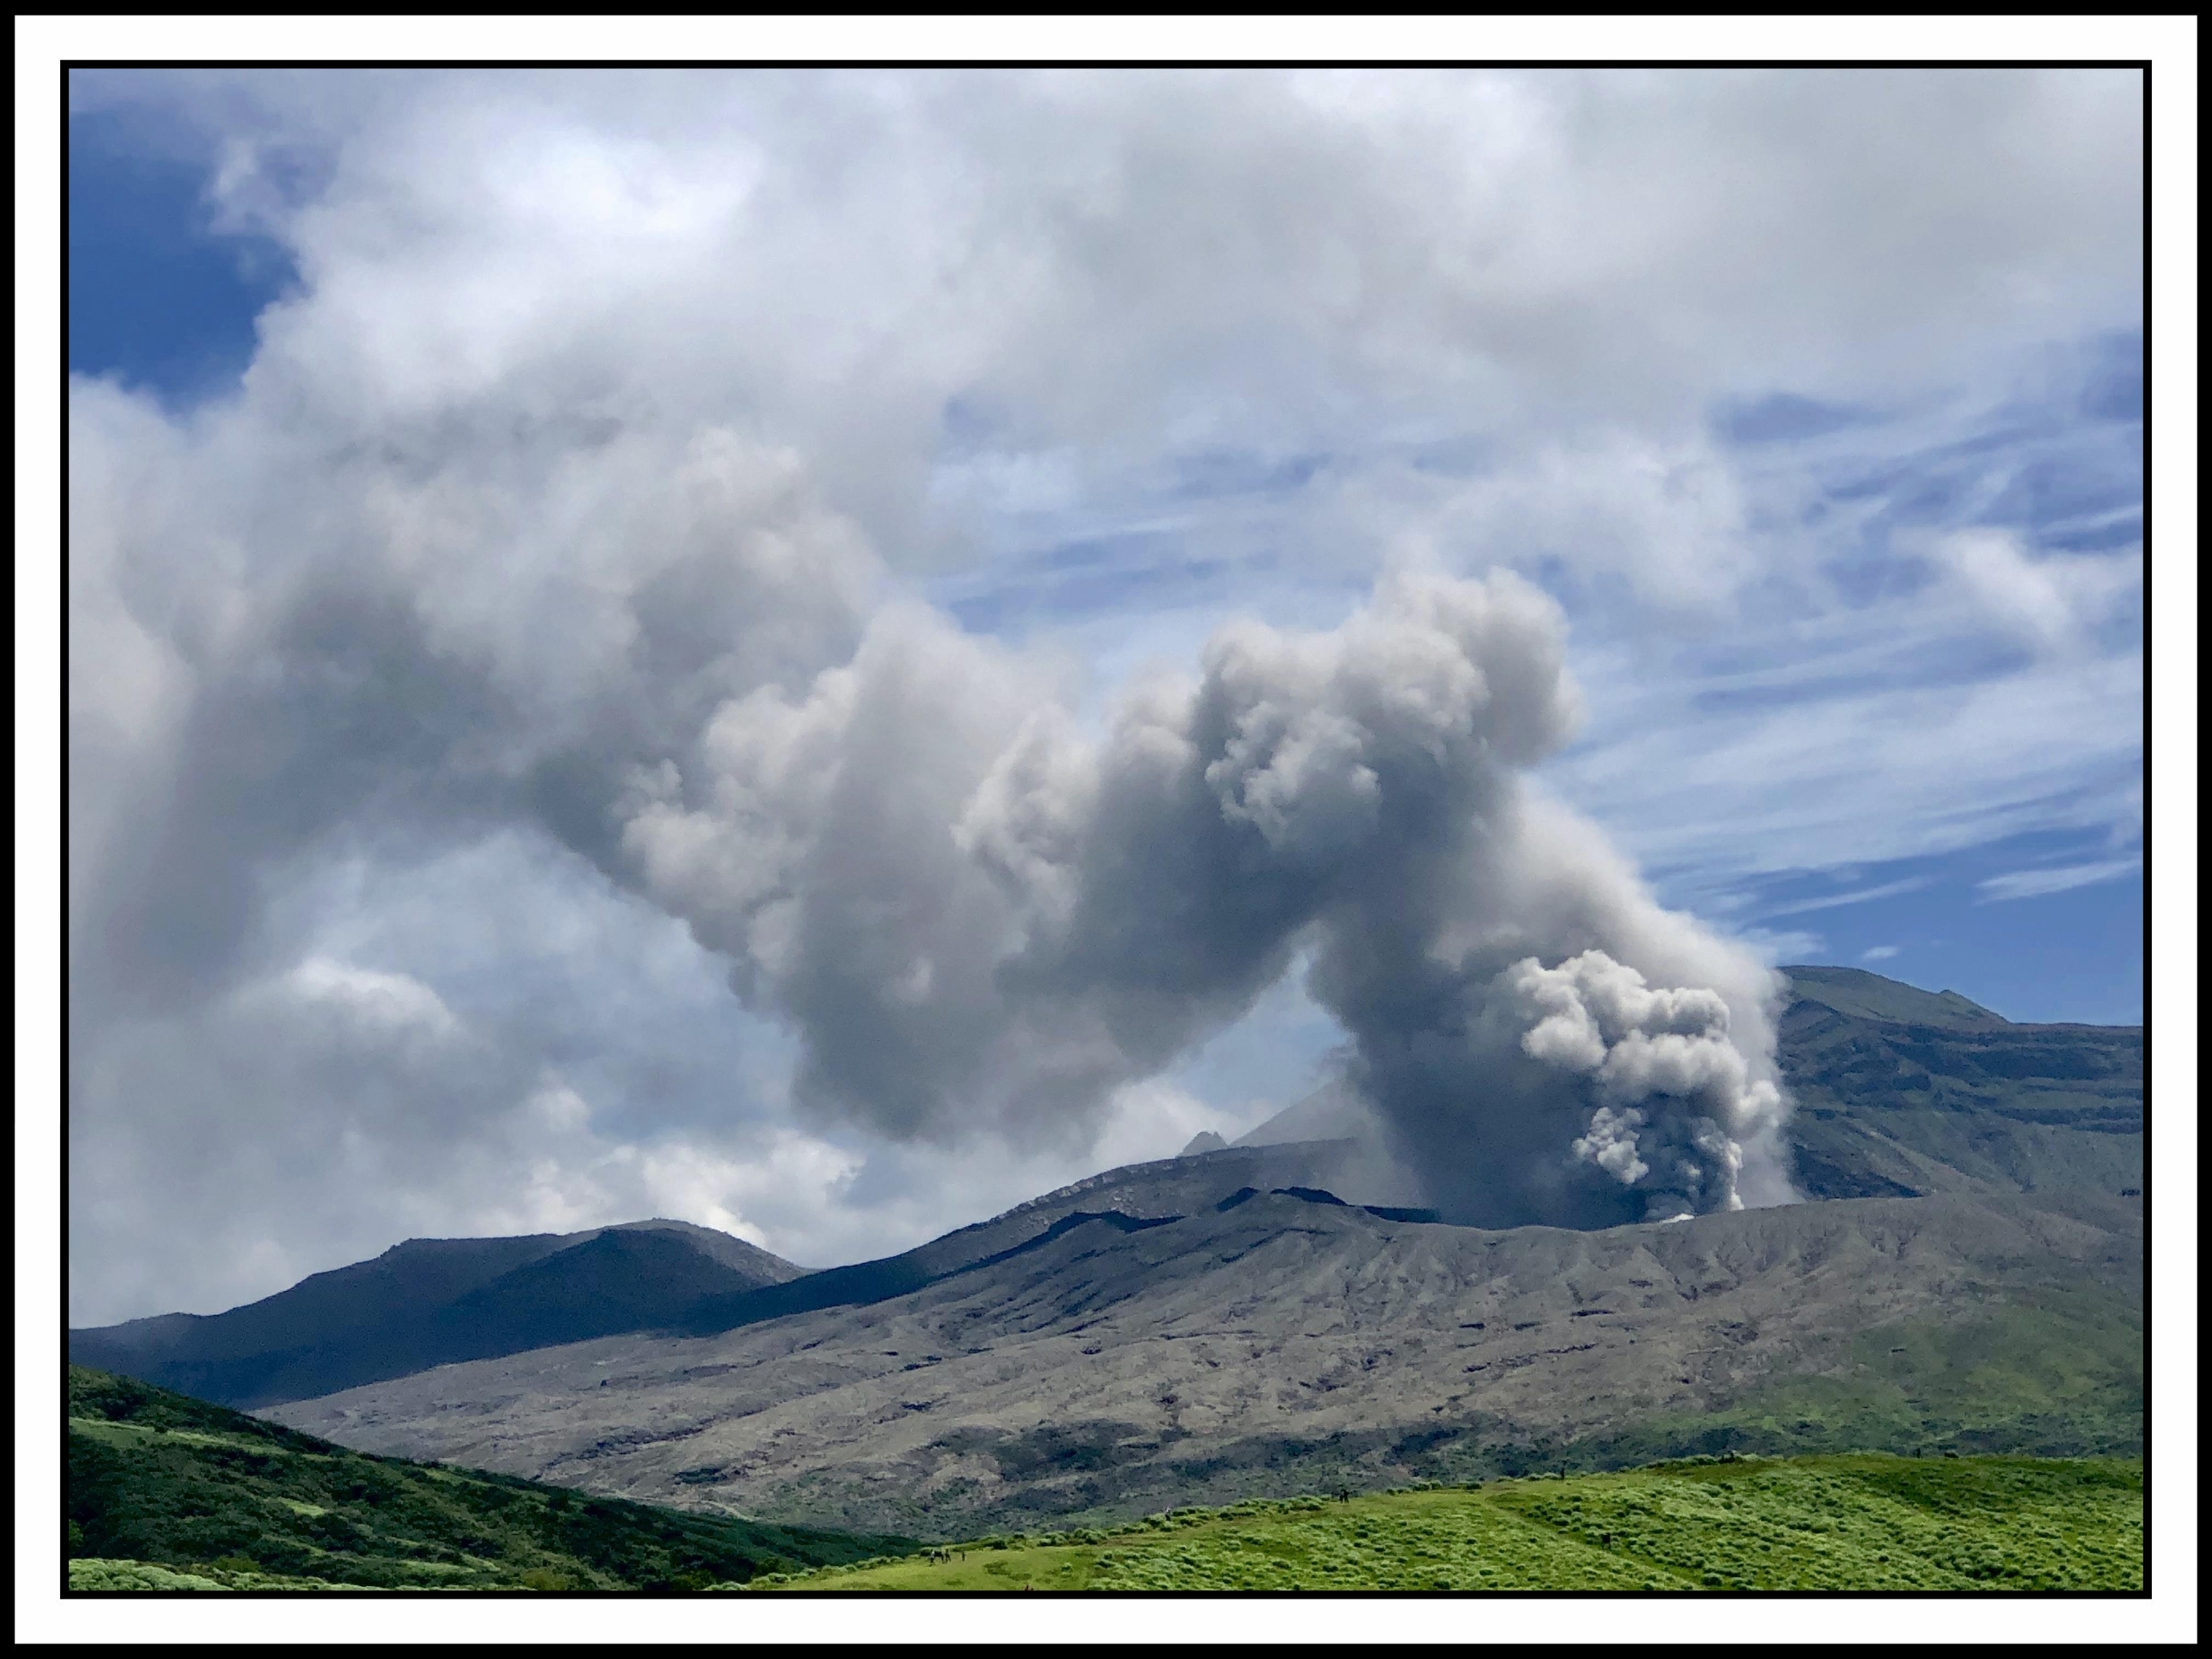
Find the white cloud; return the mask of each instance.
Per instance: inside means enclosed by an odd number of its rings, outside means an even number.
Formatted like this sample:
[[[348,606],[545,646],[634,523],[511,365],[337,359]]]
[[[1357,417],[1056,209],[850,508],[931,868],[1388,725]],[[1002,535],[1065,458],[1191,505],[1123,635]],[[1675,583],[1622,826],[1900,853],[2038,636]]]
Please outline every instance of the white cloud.
[[[1862,952],[1862,961],[1878,961],[1889,959],[1899,954],[1899,946],[1883,945],[1871,947]]]
[[[1717,699],[1724,678],[1656,670],[1639,681],[1629,662],[1580,664],[1594,709],[1592,738],[1546,770],[1555,788],[1611,826],[1647,864],[1721,874],[1827,868],[1948,852],[2037,830],[2105,829],[2124,816],[2141,777],[2142,656],[2128,649],[2115,654],[1995,671],[1984,678],[1933,678],[1926,667],[1895,661],[1886,676],[1855,664],[1820,696],[1810,692],[1829,665],[1810,650],[1772,692]],[[1865,621],[1868,630],[1914,631],[1910,606],[1901,604]]]
[[[1762,914],[1771,917],[1848,906],[1896,896],[1919,890],[1929,884],[1930,878],[1912,878],[1815,899],[1797,901],[1780,905],[1761,906]]]
[[[2040,649],[2056,652],[2076,644],[2084,630],[2098,623],[2120,597],[2141,585],[2138,570],[2127,563],[2101,557],[2030,556],[2018,536],[2001,530],[1982,529],[1950,534],[1936,544],[1936,560],[1997,626],[2017,635]]]
[[[1879,509],[1817,533],[1802,523],[1832,455],[1739,454],[1707,430],[1715,405],[1781,388],[1893,412],[1989,382],[2014,349],[2137,320],[2139,82],[2129,74],[471,74],[87,76],[88,101],[163,100],[208,131],[221,210],[293,251],[301,289],[262,318],[261,349],[237,396],[171,420],[107,386],[71,386],[72,1265],[100,1316],[230,1297],[421,1231],[621,1218],[624,1206],[679,1206],[812,1262],[875,1254],[1083,1170],[1084,1126],[1002,1156],[888,1143],[793,1116],[793,1043],[734,1006],[702,940],[746,967],[783,1018],[838,980],[807,947],[834,933],[889,1007],[984,984],[988,912],[947,836],[928,922],[860,880],[799,927],[810,858],[879,872],[945,803],[898,782],[914,755],[983,750],[1091,669],[1085,726],[1139,654],[1180,659],[1229,617],[1330,629],[1390,552],[1423,544],[1460,569],[1510,564],[1578,589],[1577,665],[1596,713],[1590,740],[1549,775],[1646,856],[1727,871],[1881,859],[2060,823],[2104,823],[2130,787],[2140,658],[2100,645],[2097,618],[2124,611],[2127,568],[1970,543],[1938,592],[1853,599],[1827,570]],[[1081,535],[1135,528],[1158,539],[1080,573],[1050,638],[1078,662],[993,652],[889,595],[925,576],[982,598]],[[1237,810],[1316,860],[1361,833],[1352,738],[1313,709],[1253,768]],[[1206,1088],[1121,1079],[1106,1097],[1102,1157],[1165,1144],[1254,1091],[1208,1072]],[[1929,683],[1964,640],[2008,632],[2031,664]]]
[[[2131,873],[2142,866],[2138,857],[2050,868],[2020,870],[1990,878],[1977,884],[1982,902],[2001,902],[2040,896],[2111,880]]]
[[[1474,562],[1502,561],[1532,568],[1552,561],[1596,581],[1623,580],[1632,586],[1640,602],[1661,612],[1726,611],[1762,562],[1762,550],[1749,536],[1742,486],[1729,459],[1701,434],[1664,444],[1632,433],[1605,429],[1569,445],[1547,446],[1519,465],[1474,477],[1434,507],[1431,537]]]
[[[1771,930],[1757,927],[1732,928],[1729,934],[1768,966],[1819,962],[1828,949],[1824,937],[1816,933],[1795,930]]]
[[[1169,1082],[1152,1079],[1120,1091],[1109,1104],[1108,1122],[1091,1155],[1103,1168],[1176,1156],[1200,1129],[1219,1129],[1222,1115],[1207,1103]]]

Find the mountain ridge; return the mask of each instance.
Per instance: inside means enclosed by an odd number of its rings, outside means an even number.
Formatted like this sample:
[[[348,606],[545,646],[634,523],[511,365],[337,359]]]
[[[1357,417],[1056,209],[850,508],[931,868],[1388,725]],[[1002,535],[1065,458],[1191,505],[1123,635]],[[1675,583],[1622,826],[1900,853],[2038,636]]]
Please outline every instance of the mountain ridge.
[[[313,1398],[428,1368],[646,1329],[705,1335],[793,1316],[886,1302],[1018,1247],[1079,1211],[1148,1221],[1200,1213],[1238,1192],[1324,1191],[1404,1218],[1419,1212],[1377,1146],[1376,1120],[1341,1079],[1334,1079],[1231,1146],[1101,1171],[894,1255],[811,1273],[714,1229],[659,1218],[565,1234],[472,1240],[407,1239],[367,1261],[312,1276],[285,1291],[217,1316],[170,1314],[69,1334],[71,1357],[238,1407]],[[1859,969],[1796,966],[1782,1022],[1782,1072],[1798,1104],[1790,1130],[1796,1182],[1808,1197],[1826,1200],[2087,1188],[2109,1193],[2141,1189],[2143,1105],[2142,1029],[2012,1023],[1954,992],[1930,993]],[[1343,1129],[1336,1139],[1281,1139]]]
[[[485,1360],[267,1409],[265,1416],[361,1449],[438,1457],[589,1489],[813,1524],[952,1537],[978,1526],[1131,1515],[1175,1504],[1555,1467],[1620,1467],[1691,1451],[1954,1449],[2073,1455],[2140,1449],[2142,1203],[2087,1191],[1837,1200],[1590,1231],[1525,1227],[1499,1232],[1388,1218],[1317,1192],[1268,1194],[1139,1228],[1094,1213],[1006,1256],[878,1303],[829,1307],[699,1336],[629,1334]]]
[[[242,1408],[322,1393],[445,1364],[653,1324],[706,1294],[738,1292],[804,1276],[804,1270],[742,1240],[690,1224],[657,1218],[557,1235],[403,1241],[370,1260],[311,1276],[283,1291],[216,1316],[173,1314],[68,1334],[71,1361],[129,1375],[223,1405]],[[610,1273],[609,1260],[626,1256],[638,1271]]]
[[[1795,1107],[1787,1129],[1798,1189],[1814,1199],[2089,1187],[2113,1192],[2142,1189],[2147,1099],[2143,1027],[2011,1022],[1953,992],[1929,994],[1857,969],[1790,967],[1791,995],[1778,1025],[1778,1061]]]

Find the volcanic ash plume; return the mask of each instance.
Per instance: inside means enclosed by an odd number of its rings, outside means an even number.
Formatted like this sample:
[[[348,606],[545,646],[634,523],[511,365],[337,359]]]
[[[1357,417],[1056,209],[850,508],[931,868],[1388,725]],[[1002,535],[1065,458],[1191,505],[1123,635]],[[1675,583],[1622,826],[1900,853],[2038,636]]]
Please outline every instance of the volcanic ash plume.
[[[1595,829],[1528,787],[1520,773],[1566,738],[1577,715],[1556,607],[1510,575],[1475,582],[1409,571],[1386,580],[1370,606],[1330,633],[1292,635],[1248,623],[1224,630],[1207,648],[1197,683],[1133,699],[1103,745],[1086,746],[1059,720],[1035,720],[991,769],[962,817],[958,842],[1000,878],[1023,942],[996,974],[1010,1008],[1066,1022],[1072,1009],[1133,1068],[1152,1064],[1243,1006],[1303,946],[1315,952],[1310,986],[1354,1039],[1353,1082],[1381,1115],[1401,1160],[1456,1218],[1487,1224],[1609,1224],[1787,1198],[1773,1144],[1784,1105],[1772,1073],[1772,973],[1688,917],[1662,910]]]
[[[1645,1216],[1663,1219],[1741,1201],[1735,1188],[1743,1161],[1740,1141],[1773,1121],[1780,1111],[1779,1091],[1771,1080],[1753,1080],[1747,1061],[1729,1039],[1729,1012],[1725,1000],[1711,989],[1652,990],[1636,970],[1593,950],[1547,970],[1532,957],[1509,969],[1501,988],[1523,1012],[1539,1016],[1520,1039],[1524,1054],[1583,1080],[1597,1101],[1588,1131],[1571,1144],[1572,1154],[1644,1196]]]
[[[688,447],[665,490],[598,537],[537,545],[515,525],[512,592],[497,561],[329,556],[288,586],[209,598],[200,685],[173,726],[173,767],[146,767],[72,807],[99,904],[74,909],[73,1018],[213,999],[250,968],[263,870],[342,842],[436,845],[519,819],[673,917],[728,963],[733,994],[798,1037],[795,1109],[902,1141],[1054,1143],[1070,1158],[1092,1144],[1112,1098],[1238,1018],[1297,960],[1353,1043],[1350,1079],[1438,1207],[1472,1223],[1598,1225],[1788,1198],[1777,1152],[1770,971],[1691,919],[1662,910],[1595,828],[1547,799],[1523,775],[1566,740],[1578,717],[1558,608],[1522,580],[1399,570],[1338,628],[1302,634],[1238,621],[1209,641],[1193,675],[1140,684],[1096,738],[1060,706],[1039,663],[884,592],[885,571],[788,459],[713,434]],[[599,459],[611,500],[653,459],[612,447]]]

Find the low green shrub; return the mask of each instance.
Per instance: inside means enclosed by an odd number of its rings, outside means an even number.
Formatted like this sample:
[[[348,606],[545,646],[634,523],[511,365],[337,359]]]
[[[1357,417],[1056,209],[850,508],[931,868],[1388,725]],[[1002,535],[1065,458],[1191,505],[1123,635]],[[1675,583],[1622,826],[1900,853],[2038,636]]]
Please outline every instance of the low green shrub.
[[[2142,1466],[2133,1460],[1914,1459],[1875,1454],[1780,1460],[1710,1457],[1620,1473],[1496,1480],[1478,1490],[1433,1487],[1341,1500],[1313,1498],[1152,1516],[1110,1535],[1103,1550],[1031,1540],[981,1575],[901,1564],[845,1582],[899,1589],[1057,1589],[1103,1590],[1710,1591],[2131,1591],[2143,1583]]]

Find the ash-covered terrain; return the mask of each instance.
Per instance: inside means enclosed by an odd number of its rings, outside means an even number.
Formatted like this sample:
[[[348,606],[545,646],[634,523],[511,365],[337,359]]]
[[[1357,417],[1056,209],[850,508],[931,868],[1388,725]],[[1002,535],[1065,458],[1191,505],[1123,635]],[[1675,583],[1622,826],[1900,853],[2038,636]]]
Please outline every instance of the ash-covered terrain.
[[[952,1536],[1030,1518],[1137,1513],[1171,1505],[1539,1463],[1629,1462],[1711,1445],[1821,1443],[1814,1398],[1847,1442],[2080,1452],[2131,1449],[2139,1443],[2138,1326],[2141,1202],[2088,1194],[1843,1200],[1607,1230],[1480,1230],[1402,1221],[1309,1196],[1234,1193],[1181,1219],[1146,1227],[1118,1212],[1040,1232],[1036,1244],[884,1303],[805,1313],[708,1337],[627,1336],[444,1369],[266,1412],[273,1419],[362,1449],[428,1457],[624,1496],[810,1522]],[[1951,1376],[1970,1349],[1990,1374],[1984,1398]]]
[[[710,1231],[663,1222],[532,1240],[418,1241],[210,1320],[178,1316],[71,1335],[72,1357],[225,1401],[360,1449],[433,1458],[623,1496],[773,1518],[943,1536],[1045,1517],[1124,1516],[1170,1504],[1722,1449],[2133,1451],[2142,1445],[2142,1044],[2140,1029],[2014,1024],[1969,1002],[1846,969],[1793,969],[1777,1060],[1797,1103],[1788,1153],[1808,1202],[1595,1230],[1442,1225],[1353,1087],[1339,1079],[1234,1145],[1103,1173],[897,1255],[811,1273]]]

